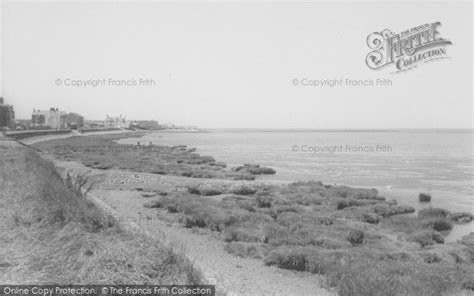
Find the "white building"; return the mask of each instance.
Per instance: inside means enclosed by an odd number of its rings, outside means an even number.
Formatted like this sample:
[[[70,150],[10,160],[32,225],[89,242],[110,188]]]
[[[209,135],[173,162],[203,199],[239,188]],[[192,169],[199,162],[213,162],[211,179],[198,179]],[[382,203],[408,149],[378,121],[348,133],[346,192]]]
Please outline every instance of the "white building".
[[[105,121],[104,120],[105,128],[124,128],[128,127],[127,122],[125,116],[120,115],[120,116],[115,117],[111,117],[108,115],[107,114]]]
[[[33,110],[32,117],[32,127],[42,127],[54,129],[67,129],[66,112],[64,111],[59,111],[58,108],[50,108],[50,110]]]

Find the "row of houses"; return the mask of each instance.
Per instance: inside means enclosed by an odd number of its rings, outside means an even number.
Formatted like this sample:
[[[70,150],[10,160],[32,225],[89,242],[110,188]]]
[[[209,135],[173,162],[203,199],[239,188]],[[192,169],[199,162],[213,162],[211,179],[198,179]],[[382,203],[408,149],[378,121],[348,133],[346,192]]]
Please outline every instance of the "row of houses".
[[[125,116],[120,115],[115,117],[107,115],[104,121],[96,120],[85,120],[84,117],[76,113],[68,113],[64,111],[61,111],[57,108],[51,108],[48,110],[33,110],[31,124],[32,128],[36,128],[65,129],[80,129],[84,128],[88,129],[103,128],[107,129],[116,128],[127,128],[129,123],[126,120]]]
[[[38,110],[34,109],[32,115],[30,127],[37,128],[62,129],[72,128],[75,129],[84,127],[84,117],[76,113],[68,113],[64,111],[61,111],[57,108],[51,108],[48,110]]]
[[[121,115],[117,116],[112,116],[106,115],[105,120],[85,120],[85,118],[79,114],[75,113],[68,113],[57,108],[51,108],[48,110],[43,110],[33,109],[31,120],[15,120],[15,114],[13,106],[4,103],[4,99],[0,97],[0,129],[53,129],[57,130],[66,129],[120,129],[127,128],[152,130],[165,128],[158,124],[158,122],[153,120],[137,120],[131,121],[127,120],[125,116]]]

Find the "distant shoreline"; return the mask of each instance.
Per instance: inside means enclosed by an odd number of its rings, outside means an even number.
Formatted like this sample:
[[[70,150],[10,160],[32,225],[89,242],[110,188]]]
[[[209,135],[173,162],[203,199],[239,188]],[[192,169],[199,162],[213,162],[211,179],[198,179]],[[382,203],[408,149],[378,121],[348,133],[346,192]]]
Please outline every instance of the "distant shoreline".
[[[249,128],[209,128],[203,130],[212,131],[229,132],[293,132],[291,133],[298,132],[340,132],[357,133],[374,132],[381,133],[379,132],[398,133],[474,133],[474,129],[452,129],[448,128],[434,129],[297,129],[281,129]]]

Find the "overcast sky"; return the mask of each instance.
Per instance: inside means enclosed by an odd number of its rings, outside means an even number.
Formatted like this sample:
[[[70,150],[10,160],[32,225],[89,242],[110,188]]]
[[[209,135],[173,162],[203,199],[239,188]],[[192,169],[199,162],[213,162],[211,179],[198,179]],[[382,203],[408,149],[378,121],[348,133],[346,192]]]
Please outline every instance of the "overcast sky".
[[[472,128],[472,4],[447,2],[435,4],[427,2],[397,3],[302,3],[196,2],[192,3],[128,2],[101,3],[87,2],[21,2],[5,1],[2,20],[3,94],[7,102],[15,106],[17,118],[30,118],[32,109],[56,107],[69,112],[77,112],[89,119],[102,119],[107,115],[123,115],[131,119],[154,119],[164,123],[171,122],[182,125],[196,125],[209,128]],[[368,33],[389,29],[397,33],[419,25],[441,21],[440,36],[453,42],[446,50],[450,58],[424,64],[411,71],[393,74],[394,66],[375,72],[366,66],[365,58],[369,51],[366,42]],[[373,87],[307,87],[293,84],[294,79],[341,79],[360,80],[391,79],[392,85]],[[138,84],[141,77],[153,80],[155,85],[111,86],[109,80],[135,80]],[[106,79],[105,85],[78,87],[64,85],[75,80],[97,80]]]

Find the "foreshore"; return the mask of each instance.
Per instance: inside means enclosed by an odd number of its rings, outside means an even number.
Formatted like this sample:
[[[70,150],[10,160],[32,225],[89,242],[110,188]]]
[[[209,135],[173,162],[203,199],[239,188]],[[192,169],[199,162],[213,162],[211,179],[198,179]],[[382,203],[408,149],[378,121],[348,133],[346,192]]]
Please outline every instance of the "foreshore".
[[[123,217],[152,223],[138,223],[150,231],[163,231],[175,241],[184,245],[184,249],[202,270],[211,275],[228,291],[249,296],[255,290],[260,294],[285,293],[290,295],[331,294],[357,289],[380,289],[379,277],[388,276],[394,267],[406,270],[417,284],[408,294],[416,293],[419,288],[432,293],[467,290],[473,282],[471,255],[473,251],[472,235],[458,242],[446,243],[443,233],[448,233],[457,222],[457,214],[439,209],[431,209],[409,216],[415,209],[382,196],[377,190],[328,185],[320,182],[306,182],[286,183],[259,181],[258,174],[270,170],[256,166],[232,168],[208,156],[200,156],[193,148],[182,146],[177,147],[155,146],[148,150],[117,144],[116,140],[122,137],[136,137],[139,142],[140,133],[119,135],[94,135],[86,137],[71,137],[43,142],[32,139],[27,142],[45,155],[54,159],[57,166],[74,176],[90,176],[91,192]],[[405,289],[402,278],[395,276],[391,282],[382,284],[388,289]],[[443,274],[459,269],[464,271],[448,280]],[[431,286],[433,280],[443,284]],[[348,276],[352,282],[345,282]],[[292,283],[299,286],[291,288]]]

